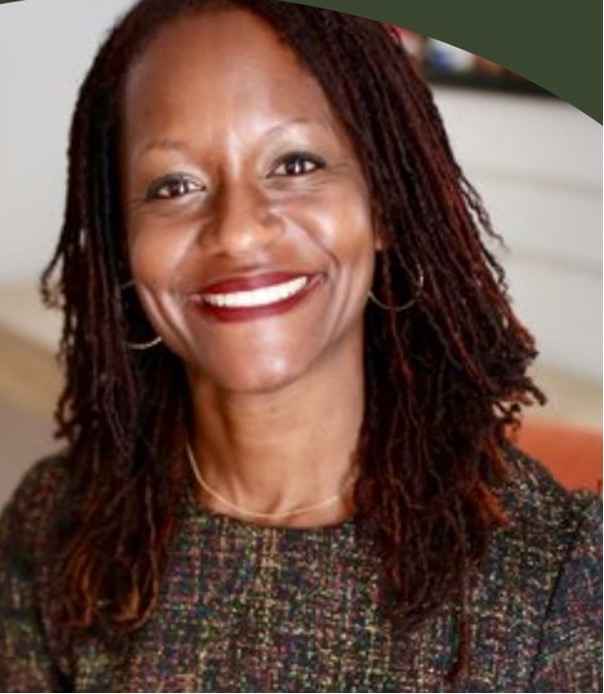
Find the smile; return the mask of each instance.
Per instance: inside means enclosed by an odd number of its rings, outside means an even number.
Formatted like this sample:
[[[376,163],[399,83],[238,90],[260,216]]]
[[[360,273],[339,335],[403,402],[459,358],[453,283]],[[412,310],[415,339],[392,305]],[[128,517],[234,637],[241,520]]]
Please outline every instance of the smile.
[[[271,317],[289,312],[302,303],[307,301],[309,296],[324,282],[326,276],[322,273],[294,276],[276,272],[250,278],[237,278],[219,282],[192,296],[191,301],[201,315],[212,320],[229,323],[253,320]]]
[[[237,291],[225,293],[216,293],[202,294],[201,297],[204,302],[213,306],[229,308],[236,308],[266,306],[274,304],[284,300],[302,291],[309,281],[309,277],[303,276],[282,283],[245,291]]]

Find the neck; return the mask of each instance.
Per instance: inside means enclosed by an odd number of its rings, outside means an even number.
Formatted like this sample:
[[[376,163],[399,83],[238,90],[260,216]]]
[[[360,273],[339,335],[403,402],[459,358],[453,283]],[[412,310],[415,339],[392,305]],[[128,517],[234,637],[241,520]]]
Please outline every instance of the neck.
[[[194,398],[194,433],[191,446],[199,470],[206,485],[232,504],[229,508],[201,486],[198,491],[200,502],[214,510],[269,525],[268,515],[274,516],[275,524],[302,527],[310,525],[328,525],[343,520],[352,514],[352,482],[357,472],[356,450],[363,413],[364,395],[362,360],[357,353],[353,359],[339,359],[337,365],[327,364],[286,386],[269,392],[237,393],[224,391],[200,379],[192,383]],[[291,510],[312,507],[335,496],[341,497],[330,504],[301,514],[285,514]],[[267,516],[237,513],[233,506]]]

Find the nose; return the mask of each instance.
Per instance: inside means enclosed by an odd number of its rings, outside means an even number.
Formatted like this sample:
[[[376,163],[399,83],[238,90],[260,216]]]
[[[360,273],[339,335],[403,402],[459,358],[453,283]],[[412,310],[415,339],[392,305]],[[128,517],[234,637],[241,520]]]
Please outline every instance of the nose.
[[[205,243],[213,245],[217,252],[233,256],[248,256],[254,252],[273,243],[282,234],[282,222],[274,212],[266,195],[252,182],[224,182],[216,192],[209,226],[201,236]]]

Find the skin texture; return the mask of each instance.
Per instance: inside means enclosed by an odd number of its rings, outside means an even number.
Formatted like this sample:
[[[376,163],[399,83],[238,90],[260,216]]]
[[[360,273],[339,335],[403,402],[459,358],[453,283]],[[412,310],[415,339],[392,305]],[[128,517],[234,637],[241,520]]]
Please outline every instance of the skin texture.
[[[182,18],[163,28],[133,67],[126,82],[123,101],[122,180],[128,251],[132,274],[148,318],[169,349],[179,355],[186,364],[195,420],[192,442],[204,478],[220,494],[245,509],[269,514],[311,505],[338,493],[355,474],[353,455],[363,414],[363,314],[372,280],[376,244],[366,186],[351,143],[317,83],[264,22],[246,11],[229,9]],[[321,282],[305,300],[287,313],[235,323],[222,323],[201,314],[191,297],[208,283],[227,277],[260,274],[269,270],[321,274]],[[318,512],[301,514],[267,524],[304,527],[337,523],[353,512],[348,494],[342,501]],[[200,492],[200,501],[219,513],[238,514]]]

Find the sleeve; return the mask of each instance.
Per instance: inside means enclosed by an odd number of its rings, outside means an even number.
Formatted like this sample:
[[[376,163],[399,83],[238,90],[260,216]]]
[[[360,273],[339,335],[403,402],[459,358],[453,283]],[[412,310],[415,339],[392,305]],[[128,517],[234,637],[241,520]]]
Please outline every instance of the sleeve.
[[[573,497],[580,508],[580,518],[551,595],[541,634],[540,649],[534,665],[531,692],[602,692],[602,502],[596,495],[579,493]]]
[[[65,677],[51,658],[40,613],[36,574],[38,569],[39,545],[43,543],[44,529],[48,527],[50,502],[55,496],[57,464],[49,460],[37,464],[28,472],[0,516],[0,692],[41,692],[70,691]]]

